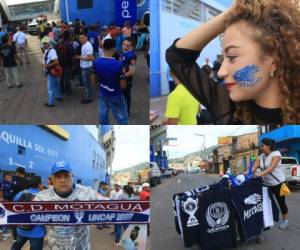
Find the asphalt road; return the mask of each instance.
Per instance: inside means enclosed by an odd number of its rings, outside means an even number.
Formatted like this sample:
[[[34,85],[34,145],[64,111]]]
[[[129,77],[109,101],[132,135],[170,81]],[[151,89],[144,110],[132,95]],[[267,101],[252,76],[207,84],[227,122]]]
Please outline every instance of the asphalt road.
[[[5,81],[0,81],[0,123],[5,124],[95,124],[99,124],[98,107],[98,103],[97,99],[98,93],[97,87],[94,87],[94,94],[95,98],[94,102],[86,105],[80,103],[84,96],[84,88],[73,88],[73,94],[70,96],[65,96],[62,102],[57,104],[55,107],[50,109],[42,105],[47,102],[47,85],[41,64],[43,56],[39,46],[39,41],[37,37],[28,35],[29,47],[29,58],[31,63],[27,65],[18,66],[18,72],[20,81],[23,85],[21,89],[15,88],[9,89],[6,85]],[[138,59],[137,62],[136,74],[134,78],[132,92],[132,110],[129,119],[130,124],[149,124],[149,91],[148,80],[149,72],[143,52],[137,52]],[[110,124],[116,124],[115,120],[111,118]],[[76,85],[78,81],[72,81],[72,86]]]
[[[175,193],[186,191],[200,185],[205,185],[210,184],[218,180],[218,176],[199,174],[181,174],[177,176],[163,180],[161,185],[152,188],[151,193],[151,249],[156,250],[167,250],[200,249],[197,245],[192,248],[185,248],[182,241],[181,236],[176,233],[172,208],[172,195]],[[300,190],[294,190],[291,196],[287,198],[287,203],[289,210],[289,220],[290,226],[285,230],[280,230],[275,226],[270,230],[265,232],[265,242],[262,244],[258,244],[255,239],[237,248],[239,250],[293,250],[300,249],[300,197]]]

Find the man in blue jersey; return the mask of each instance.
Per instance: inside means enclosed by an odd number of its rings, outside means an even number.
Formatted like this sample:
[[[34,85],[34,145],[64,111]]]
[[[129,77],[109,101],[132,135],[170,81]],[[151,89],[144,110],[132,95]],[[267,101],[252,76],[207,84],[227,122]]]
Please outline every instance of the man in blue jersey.
[[[24,226],[19,225],[17,228],[17,237],[11,248],[11,250],[18,250],[22,248],[28,240],[30,243],[30,249],[33,250],[41,250],[43,247],[44,237],[46,233],[45,228],[44,226],[36,225],[38,226],[22,225]],[[24,190],[20,192],[15,196],[14,201],[27,202],[32,201],[32,200],[36,194],[40,192],[43,188],[40,176],[35,176],[31,177],[28,190]]]
[[[99,46],[100,36],[97,30],[97,26],[95,25],[91,25],[88,34],[88,39],[91,44],[93,47],[93,54],[95,59],[99,58]]]
[[[131,102],[131,92],[133,77],[135,73],[137,56],[136,55],[133,49],[132,42],[131,38],[125,38],[122,44],[122,52],[120,58],[123,62],[123,66],[125,69],[126,84],[126,88],[123,90],[124,96],[126,100],[128,112],[128,116],[130,114]]]
[[[122,93],[122,89],[126,89],[126,83],[125,76],[123,72],[123,66],[122,62],[118,61],[113,57],[115,50],[116,43],[114,39],[106,39],[103,43],[104,53],[104,57],[98,59],[94,61],[93,68],[94,72],[93,77],[93,81],[95,84],[99,82],[99,113],[100,124],[105,125],[109,124],[109,114],[110,108],[118,124],[127,125],[128,123],[128,118],[127,107],[125,99]]]

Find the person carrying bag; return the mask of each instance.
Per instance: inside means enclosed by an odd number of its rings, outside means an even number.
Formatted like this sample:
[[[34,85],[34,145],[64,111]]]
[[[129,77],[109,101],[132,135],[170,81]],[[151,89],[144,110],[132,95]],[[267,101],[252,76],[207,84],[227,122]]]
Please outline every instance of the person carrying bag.
[[[269,187],[276,198],[282,214],[283,219],[279,223],[279,228],[283,229],[287,228],[289,224],[287,219],[288,215],[288,208],[286,204],[285,197],[290,194],[290,191],[285,183],[285,177],[282,171],[279,166],[281,159],[281,153],[274,149],[275,141],[269,138],[265,138],[261,140],[261,145],[260,147],[262,152],[259,156],[255,162],[253,166],[253,173],[257,176],[261,176],[263,179],[263,185]],[[260,167],[261,172],[255,174],[256,170]]]

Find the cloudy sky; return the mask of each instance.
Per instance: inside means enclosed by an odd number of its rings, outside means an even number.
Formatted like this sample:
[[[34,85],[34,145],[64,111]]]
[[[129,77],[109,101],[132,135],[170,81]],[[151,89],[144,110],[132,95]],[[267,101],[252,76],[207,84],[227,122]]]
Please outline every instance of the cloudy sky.
[[[149,130],[149,125],[131,125],[129,126],[114,126],[116,140],[115,151],[115,155],[113,165],[113,170],[118,170],[126,168],[134,165],[140,163],[149,161],[150,149],[149,143],[150,139]]]
[[[258,131],[257,130],[257,126],[221,126],[216,125],[210,126],[202,126],[168,126],[167,131],[167,137],[177,138],[177,141],[172,141],[170,144],[174,146],[165,146],[164,149],[168,151],[170,159],[171,158],[181,157],[187,154],[203,149],[204,145],[204,137],[205,135],[205,146],[206,148],[217,144],[217,138],[223,136],[234,136]],[[194,135],[198,133],[200,135]],[[198,136],[203,134],[204,136]]]

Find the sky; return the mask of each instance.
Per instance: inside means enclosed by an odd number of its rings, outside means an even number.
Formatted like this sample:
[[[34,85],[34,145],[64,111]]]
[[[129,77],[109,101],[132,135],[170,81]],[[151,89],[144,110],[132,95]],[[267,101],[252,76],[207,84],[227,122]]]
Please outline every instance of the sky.
[[[116,142],[115,140],[115,154],[113,163],[112,167],[114,171],[124,169],[140,163],[149,161],[150,153],[150,148],[149,144],[150,140],[150,131],[148,125],[132,125],[128,126],[114,126]],[[98,131],[96,125],[85,125],[89,132],[98,140]]]
[[[194,134],[205,135],[205,147],[207,148],[214,145],[217,145],[217,138],[223,136],[234,136],[253,132],[257,131],[257,125],[251,126],[244,126],[212,125],[208,126],[205,125],[201,126],[167,126],[167,137],[177,138],[177,141],[172,141],[171,144],[175,146],[165,146],[164,149],[168,151],[169,158],[175,158],[185,156],[186,154],[201,150],[203,150],[204,146],[204,136],[198,136]]]
[[[224,6],[228,6],[229,8],[230,4],[231,6],[232,0],[214,0],[217,2],[224,5]]]
[[[115,171],[130,167],[137,164],[144,162],[149,162],[150,148],[149,144],[150,140],[150,129],[148,125],[134,125],[126,126],[114,126],[116,140],[115,145],[115,154],[113,163],[112,167],[113,171]]]

